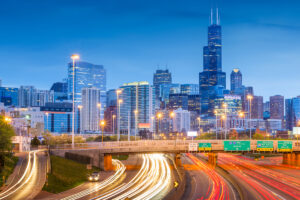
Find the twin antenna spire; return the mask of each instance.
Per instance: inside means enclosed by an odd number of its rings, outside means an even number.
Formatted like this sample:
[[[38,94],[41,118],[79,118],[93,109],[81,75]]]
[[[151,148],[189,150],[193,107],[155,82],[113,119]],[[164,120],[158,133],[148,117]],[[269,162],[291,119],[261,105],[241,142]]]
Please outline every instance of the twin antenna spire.
[[[212,7],[211,9],[210,24],[213,25],[214,24],[219,25],[220,24],[220,20],[218,8],[216,8],[216,14],[215,18],[216,18],[214,21],[214,10]]]

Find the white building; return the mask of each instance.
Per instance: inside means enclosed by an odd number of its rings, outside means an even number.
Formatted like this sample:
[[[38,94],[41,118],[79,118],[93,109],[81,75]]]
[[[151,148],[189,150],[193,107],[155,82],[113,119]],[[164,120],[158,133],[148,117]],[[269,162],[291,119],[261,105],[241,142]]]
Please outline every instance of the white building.
[[[83,132],[88,132],[99,131],[100,127],[99,128],[100,116],[100,111],[101,107],[100,102],[100,89],[94,88],[83,88],[82,91],[82,103],[80,113],[80,130]]]
[[[190,130],[190,112],[186,110],[182,110],[182,108],[178,108],[178,109],[173,111],[175,115],[174,114],[173,121],[173,131],[176,132],[186,132]]]
[[[21,152],[30,151],[31,138],[30,137],[22,136],[14,136],[12,137],[13,151],[16,152]]]

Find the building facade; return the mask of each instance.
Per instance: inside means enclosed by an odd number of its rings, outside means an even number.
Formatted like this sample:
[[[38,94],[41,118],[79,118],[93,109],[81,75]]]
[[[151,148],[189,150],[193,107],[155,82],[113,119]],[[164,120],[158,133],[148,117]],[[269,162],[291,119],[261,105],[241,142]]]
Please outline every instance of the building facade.
[[[283,120],[284,118],[284,97],[280,95],[274,95],[276,96],[271,96],[270,99],[270,119],[278,119]]]
[[[156,71],[153,76],[153,84],[155,88],[155,94],[156,98],[158,98],[160,93],[160,85],[165,84],[171,84],[172,82],[172,76],[168,69],[164,70],[159,69],[157,70]]]

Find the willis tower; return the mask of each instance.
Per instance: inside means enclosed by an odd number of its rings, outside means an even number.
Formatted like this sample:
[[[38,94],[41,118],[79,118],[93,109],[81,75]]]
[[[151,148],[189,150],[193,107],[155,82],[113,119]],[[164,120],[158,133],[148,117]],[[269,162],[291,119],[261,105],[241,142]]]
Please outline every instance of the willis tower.
[[[215,15],[212,9],[211,12],[210,21],[210,25],[208,28],[208,45],[203,47],[203,72],[199,72],[199,79],[200,105],[201,115],[213,116],[215,107],[215,101],[223,90],[226,89],[226,73],[222,71],[222,39],[220,21],[218,12],[218,8]]]

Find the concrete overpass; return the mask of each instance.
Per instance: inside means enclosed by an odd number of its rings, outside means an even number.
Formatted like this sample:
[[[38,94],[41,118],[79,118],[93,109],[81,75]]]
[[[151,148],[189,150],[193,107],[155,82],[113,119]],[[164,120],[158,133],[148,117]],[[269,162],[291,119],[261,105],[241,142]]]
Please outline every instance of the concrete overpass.
[[[221,140],[151,140],[142,140],[138,141],[131,141],[109,142],[97,142],[76,144],[73,150],[70,145],[58,145],[51,148],[51,152],[56,155],[63,156],[67,152],[71,152],[76,154],[88,156],[92,158],[92,165],[108,170],[112,169],[111,158],[113,154],[160,153],[171,153],[176,155],[175,160],[178,165],[180,165],[180,153],[193,152],[207,152],[209,156],[209,162],[214,165],[216,164],[218,152],[232,153],[233,152],[251,152],[255,153],[260,152],[279,153],[283,153],[283,163],[300,166],[300,141],[294,140]],[[246,144],[246,148],[236,148],[232,149],[228,148],[228,143],[233,144],[239,143]],[[210,144],[210,148],[192,148],[192,143],[197,145],[200,143]],[[287,149],[280,149],[285,147],[280,146],[281,143],[285,143],[290,144]],[[268,143],[268,148],[261,148],[260,144],[262,143]]]

